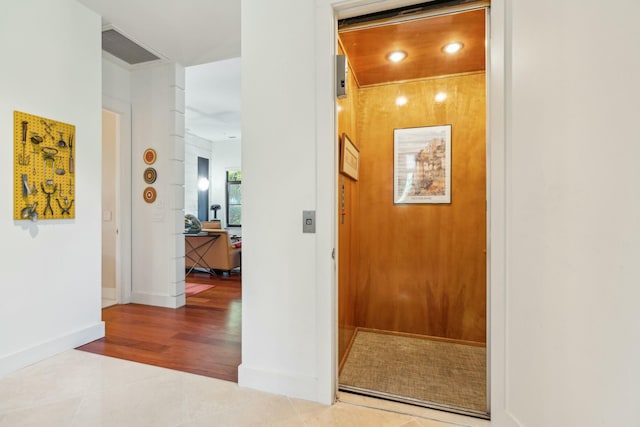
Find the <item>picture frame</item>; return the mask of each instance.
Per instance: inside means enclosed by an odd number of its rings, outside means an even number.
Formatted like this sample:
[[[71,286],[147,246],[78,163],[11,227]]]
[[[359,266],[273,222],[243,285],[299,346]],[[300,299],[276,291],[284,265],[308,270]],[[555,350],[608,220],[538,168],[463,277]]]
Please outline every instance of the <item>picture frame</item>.
[[[343,133],[341,139],[340,162],[340,172],[349,177],[357,181],[359,178],[360,157],[359,150],[346,133]]]
[[[452,152],[451,146],[452,132],[452,125],[442,125],[410,128],[394,129],[394,204],[451,204],[451,182],[452,170],[451,166]]]

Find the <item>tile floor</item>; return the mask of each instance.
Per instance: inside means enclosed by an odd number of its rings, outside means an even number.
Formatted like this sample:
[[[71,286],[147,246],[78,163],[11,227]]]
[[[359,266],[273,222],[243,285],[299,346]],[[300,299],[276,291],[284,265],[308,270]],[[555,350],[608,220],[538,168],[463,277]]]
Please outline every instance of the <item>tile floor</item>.
[[[105,308],[116,304],[116,300],[104,298],[102,298],[102,308]]]
[[[404,411],[401,406],[389,407],[387,411],[367,407],[371,402],[351,395],[352,402],[339,402],[331,406],[256,391],[240,387],[234,383],[74,350],[70,350],[0,379],[0,426],[75,426],[159,427],[242,426],[337,426],[446,427],[458,426],[479,427],[489,426],[488,422],[449,414],[445,422],[435,421],[442,413],[425,410],[408,415],[393,411]]]

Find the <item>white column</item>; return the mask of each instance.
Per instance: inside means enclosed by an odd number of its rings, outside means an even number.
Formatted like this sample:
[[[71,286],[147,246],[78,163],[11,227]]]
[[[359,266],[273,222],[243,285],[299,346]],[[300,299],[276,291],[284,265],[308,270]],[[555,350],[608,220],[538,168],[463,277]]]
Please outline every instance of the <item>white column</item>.
[[[311,400],[318,400],[318,376],[332,374],[318,372],[318,354],[317,337],[319,324],[316,315],[318,306],[316,268],[317,234],[302,234],[302,211],[317,209],[315,113],[316,109],[315,76],[316,61],[314,43],[315,8],[313,1],[279,0],[271,2],[252,0],[242,2],[242,129],[243,203],[243,360],[239,370],[239,381],[241,385]],[[273,22],[288,22],[286,26],[274,26]],[[286,49],[272,48],[282,44],[285,39]],[[330,251],[325,255],[330,261]]]
[[[185,304],[184,285],[184,151],[184,68],[178,64],[165,64],[153,68],[134,71],[132,75],[132,155],[133,229],[132,302],[169,307],[179,307]],[[157,180],[152,184],[144,183],[143,174],[148,166],[157,170]],[[142,198],[146,187],[154,187],[158,196],[153,203],[148,203]],[[155,163],[149,165],[144,162],[143,155],[146,149],[155,149],[157,156]]]

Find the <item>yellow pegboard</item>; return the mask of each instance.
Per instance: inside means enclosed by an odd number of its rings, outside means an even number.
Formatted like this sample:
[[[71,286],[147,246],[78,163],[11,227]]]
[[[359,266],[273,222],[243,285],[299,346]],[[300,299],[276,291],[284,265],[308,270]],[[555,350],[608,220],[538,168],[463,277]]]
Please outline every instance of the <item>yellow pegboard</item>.
[[[29,214],[34,211],[37,213],[37,221],[56,219],[75,219],[75,126],[65,123],[17,111],[14,111],[14,220],[29,220],[33,218]],[[35,209],[24,209],[35,206]]]

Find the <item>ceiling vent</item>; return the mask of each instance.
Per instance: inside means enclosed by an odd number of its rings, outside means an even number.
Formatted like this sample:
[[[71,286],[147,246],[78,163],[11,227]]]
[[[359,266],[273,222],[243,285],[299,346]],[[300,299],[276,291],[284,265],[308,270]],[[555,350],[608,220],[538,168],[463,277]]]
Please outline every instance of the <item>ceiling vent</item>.
[[[160,60],[162,58],[157,55],[144,48],[112,27],[102,31],[102,49],[112,55],[130,65],[136,65],[148,62]]]

